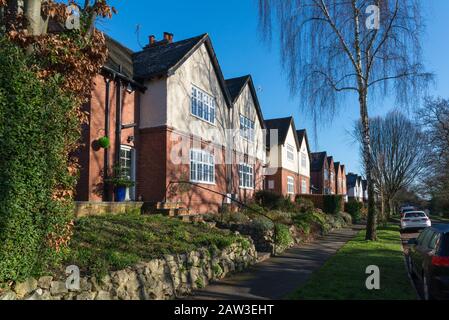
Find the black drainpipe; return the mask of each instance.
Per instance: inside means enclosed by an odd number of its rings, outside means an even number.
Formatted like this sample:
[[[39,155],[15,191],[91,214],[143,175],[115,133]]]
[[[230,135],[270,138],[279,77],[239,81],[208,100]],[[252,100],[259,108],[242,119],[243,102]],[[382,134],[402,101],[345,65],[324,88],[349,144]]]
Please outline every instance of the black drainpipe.
[[[110,108],[109,104],[110,94],[110,85],[111,79],[107,78],[105,78],[106,91],[105,96],[105,136],[109,138],[110,138],[110,126],[109,115],[110,111],[109,110]],[[105,202],[110,201],[109,184],[107,183],[106,182],[109,176],[108,172],[109,168],[109,149],[105,147],[104,152],[104,171],[103,175],[104,193],[103,198]]]
[[[115,165],[119,165],[120,163],[120,154],[121,142],[122,120],[122,89],[121,80],[118,76],[116,79],[116,135],[115,139],[116,143],[115,142],[116,148],[115,161],[116,161]],[[119,73],[122,73],[122,67],[120,64],[119,69]]]

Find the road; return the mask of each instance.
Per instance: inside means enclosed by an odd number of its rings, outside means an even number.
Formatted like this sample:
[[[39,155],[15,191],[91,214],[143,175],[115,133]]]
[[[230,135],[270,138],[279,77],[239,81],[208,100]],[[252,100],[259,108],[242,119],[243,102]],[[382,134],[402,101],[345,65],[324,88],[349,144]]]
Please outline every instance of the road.
[[[417,238],[419,236],[420,232],[416,231],[418,232],[409,232],[401,233],[401,237],[405,254],[408,255],[409,246],[407,242],[411,239]],[[422,284],[418,283],[417,279],[412,277],[415,287],[417,290],[421,298],[423,297],[422,288]],[[436,225],[440,223],[447,223],[437,219],[432,219],[432,225]]]

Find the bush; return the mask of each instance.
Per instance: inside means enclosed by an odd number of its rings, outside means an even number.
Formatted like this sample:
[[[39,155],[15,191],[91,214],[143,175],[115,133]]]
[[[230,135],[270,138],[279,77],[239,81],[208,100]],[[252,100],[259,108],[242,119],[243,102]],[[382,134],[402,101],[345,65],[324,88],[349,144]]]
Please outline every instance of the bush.
[[[78,144],[80,122],[77,114],[78,108],[73,97],[60,89],[62,80],[60,76],[56,75],[45,80],[38,79],[35,73],[35,60],[25,55],[22,50],[0,36],[0,197],[0,282],[11,280],[19,281],[31,276],[39,274],[45,269],[59,260],[70,236],[73,207],[71,195],[77,179],[69,171],[69,160],[68,151]]]
[[[261,213],[265,213],[266,211],[265,209],[256,203],[249,203],[245,205],[247,205],[241,212],[245,215],[250,218],[254,218],[258,216],[260,216]]]
[[[289,247],[294,241],[293,238],[290,233],[289,229],[286,225],[282,224],[276,224],[275,227],[276,236],[276,240],[275,244],[283,248]]]
[[[342,203],[343,197],[340,195],[325,195],[324,198],[323,205],[323,209],[325,213],[330,214],[336,214],[342,211]]]
[[[353,222],[356,223],[361,219],[363,204],[353,199],[352,199],[347,202],[345,206],[345,211],[351,215],[352,219]]]
[[[262,216],[254,218],[251,222],[251,228],[252,228],[260,232],[264,232],[268,231],[273,230],[274,226],[273,222],[268,219],[268,218]]]
[[[281,196],[273,192],[264,190],[259,190],[261,191],[256,192],[255,197],[256,202],[260,205],[270,210],[278,208],[280,204],[283,199]]]
[[[304,213],[309,212],[314,210],[315,208],[313,201],[309,199],[301,197],[302,196],[297,196],[295,200],[295,204],[296,203],[298,207],[300,212]]]
[[[274,222],[283,224],[287,225],[291,225],[293,223],[292,220],[292,213],[279,211],[272,211],[268,212],[267,216],[273,220]]]
[[[289,196],[282,198],[279,202],[277,207],[273,208],[284,212],[298,212],[299,210],[299,206],[295,205],[297,204],[293,202],[292,201]]]

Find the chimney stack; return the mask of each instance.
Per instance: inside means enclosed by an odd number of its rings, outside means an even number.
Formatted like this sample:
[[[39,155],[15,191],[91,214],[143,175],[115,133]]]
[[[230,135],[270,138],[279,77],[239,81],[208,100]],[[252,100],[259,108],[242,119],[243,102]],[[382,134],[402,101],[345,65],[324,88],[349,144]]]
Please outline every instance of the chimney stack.
[[[173,37],[175,36],[171,33],[165,32],[163,34],[164,41],[165,39],[168,43],[172,43],[173,41]]]
[[[156,40],[154,35],[150,35],[149,38],[149,45],[151,46],[155,44]]]

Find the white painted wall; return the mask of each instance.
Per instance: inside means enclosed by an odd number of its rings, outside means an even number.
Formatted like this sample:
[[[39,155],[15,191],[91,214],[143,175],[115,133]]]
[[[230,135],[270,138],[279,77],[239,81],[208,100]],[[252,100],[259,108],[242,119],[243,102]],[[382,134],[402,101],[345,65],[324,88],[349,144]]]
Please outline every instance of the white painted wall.
[[[298,165],[299,165],[298,158],[298,153],[295,136],[297,134],[295,133],[292,126],[290,126],[287,135],[284,145],[281,146],[281,167],[299,174],[299,170]],[[293,161],[288,160],[287,155],[287,146],[289,145],[293,147]]]
[[[145,82],[145,86],[147,86],[147,90],[145,92],[141,97],[140,118],[140,128],[147,128],[156,127],[160,126],[167,125],[167,78],[163,78],[158,80],[148,81]]]
[[[178,130],[189,133],[202,138],[207,141],[213,142],[219,145],[226,145],[226,134],[225,129],[229,124],[229,114],[223,93],[216,74],[205,45],[203,44],[199,49],[194,52],[174,74],[168,78],[167,89],[167,125],[173,127]],[[199,88],[215,98],[216,106],[216,115],[215,126],[198,118],[191,114],[191,100],[192,86]]]
[[[303,139],[300,149],[300,151],[298,153],[298,163],[299,173],[303,176],[311,178],[310,177],[310,159],[307,147],[306,141],[307,140]],[[304,154],[306,158],[306,165],[304,168],[302,165],[302,154]]]
[[[264,134],[256,109],[255,103],[253,99],[249,85],[247,84],[234,105],[233,112],[233,121],[232,126],[235,131],[235,137],[234,142],[236,151],[237,151],[243,154],[247,154],[264,162],[266,157],[265,149]],[[255,122],[254,141],[249,141],[240,135],[240,114]]]

